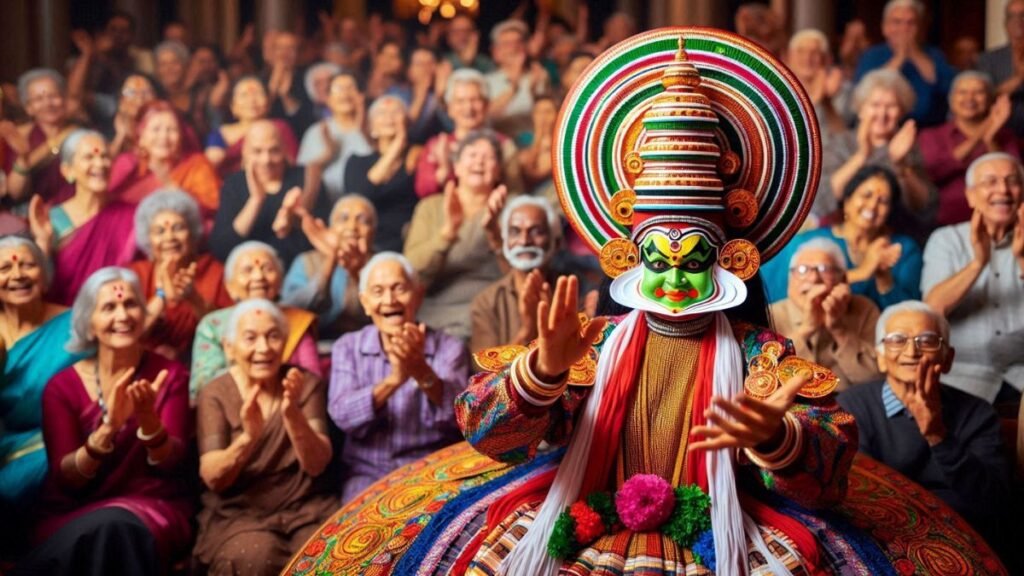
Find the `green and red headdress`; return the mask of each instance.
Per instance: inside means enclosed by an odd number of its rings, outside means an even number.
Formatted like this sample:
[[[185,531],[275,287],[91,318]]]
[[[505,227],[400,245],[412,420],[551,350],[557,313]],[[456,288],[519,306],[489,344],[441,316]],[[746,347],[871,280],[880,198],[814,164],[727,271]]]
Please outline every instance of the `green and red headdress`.
[[[603,270],[615,279],[611,292],[614,300],[633,308],[674,317],[731,308],[746,299],[745,281],[755,273],[760,263],[778,252],[799,228],[811,206],[820,173],[820,141],[813,107],[793,74],[759,46],[733,34],[714,29],[677,27],[642,33],[609,49],[594,61],[577,82],[561,108],[554,152],[555,182],[564,211],[577,233],[599,254]]]

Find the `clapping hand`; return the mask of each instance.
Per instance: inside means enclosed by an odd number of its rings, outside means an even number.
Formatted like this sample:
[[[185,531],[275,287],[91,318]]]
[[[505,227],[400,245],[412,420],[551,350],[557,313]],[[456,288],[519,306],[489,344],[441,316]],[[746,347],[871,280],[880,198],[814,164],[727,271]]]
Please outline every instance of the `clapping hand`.
[[[519,293],[517,305],[520,318],[520,328],[514,343],[524,344],[535,338],[537,334],[537,328],[538,308],[541,301],[551,301],[551,287],[545,280],[539,269],[535,269],[528,273]]]
[[[890,140],[888,149],[890,160],[895,164],[901,164],[913,146],[916,140],[917,132],[915,120],[907,120]]]
[[[247,435],[250,440],[257,440],[261,435],[264,428],[265,421],[260,407],[258,401],[258,397],[261,392],[261,388],[253,384],[243,398],[243,403],[240,411],[243,433]]]
[[[493,251],[499,251],[502,246],[502,242],[500,224],[500,215],[505,205],[508,194],[508,188],[503,184],[496,187],[488,196],[486,210],[481,221],[481,225],[487,233],[487,238],[490,246]]]
[[[301,416],[300,404],[304,381],[302,373],[299,369],[293,367],[288,370],[285,376],[282,380],[283,395],[282,408],[282,412],[285,417],[294,418],[296,415]]]
[[[420,380],[432,372],[425,358],[425,338],[426,328],[424,324],[415,324],[407,321],[398,333],[389,336],[392,355],[401,367],[401,372],[407,376]]]
[[[147,418],[155,417],[155,404],[158,393],[160,389],[166,381],[168,374],[168,370],[161,370],[158,374],[155,380],[151,382],[146,379],[139,379],[134,381],[126,387],[126,392],[132,403],[136,417],[140,421]]]
[[[278,211],[272,224],[272,229],[278,238],[283,239],[287,237],[291,232],[294,219],[299,213],[300,203],[302,196],[302,190],[298,185],[288,190],[284,197],[281,207]]]
[[[917,377],[901,399],[912,416],[920,431],[930,445],[936,444],[944,439],[946,431],[942,418],[942,413],[939,376],[942,371],[942,366],[922,357],[917,370]]]
[[[132,399],[128,392],[129,383],[136,369],[131,368],[118,377],[105,400],[107,411],[106,420],[110,427],[116,431],[121,429],[121,428],[134,411]],[[97,362],[96,369],[98,371],[99,367]]]
[[[806,376],[799,375],[793,377],[767,399],[761,400],[753,398],[742,392],[731,399],[713,396],[711,401],[713,407],[709,407],[704,414],[709,424],[694,427],[689,434],[692,442],[687,450],[715,450],[725,448],[750,448],[765,452],[771,451],[776,445],[763,450],[757,448],[771,441],[776,444],[782,440],[778,437],[784,416],[793,402],[797,393],[807,381]]]
[[[826,329],[833,331],[843,326],[843,319],[848,310],[851,299],[851,291],[849,285],[845,283],[841,283],[834,286],[830,292],[821,300],[821,307],[823,314],[823,322]]]
[[[53,242],[53,227],[49,215],[48,207],[41,197],[34,194],[30,201],[28,215],[30,231],[36,244],[45,254],[50,255]]]
[[[976,210],[973,214],[971,220],[971,243],[974,255],[974,260],[982,267],[986,266],[990,260],[992,240],[988,230],[984,222],[981,212]],[[1018,233],[1015,228],[1015,240]]]

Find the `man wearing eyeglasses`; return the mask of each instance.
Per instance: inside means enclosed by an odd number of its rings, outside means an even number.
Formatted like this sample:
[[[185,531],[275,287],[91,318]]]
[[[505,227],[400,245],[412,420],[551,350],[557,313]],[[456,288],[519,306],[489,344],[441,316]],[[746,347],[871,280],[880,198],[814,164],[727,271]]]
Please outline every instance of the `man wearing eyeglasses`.
[[[878,366],[885,376],[885,380],[855,387],[841,393],[837,399],[840,405],[854,416],[858,425],[860,451],[894,468],[932,492],[948,504],[990,540],[999,533],[1001,511],[1007,507],[1010,491],[1009,466],[1003,451],[998,418],[992,406],[979,398],[940,383],[941,375],[947,373],[954,358],[954,350],[949,345],[949,325],[944,318],[926,304],[918,301],[906,301],[886,308],[877,322]]]
[[[851,294],[850,286],[846,281],[845,257],[837,243],[825,238],[815,238],[801,245],[790,260],[787,298],[771,305],[771,312],[776,330],[793,341],[798,356],[808,359],[831,369],[839,378],[839,391],[854,385],[877,380],[879,376],[873,340],[875,325],[879,312],[873,302],[865,297]]]
[[[967,172],[967,200],[974,213],[970,221],[940,228],[933,233],[925,248],[921,287],[925,302],[948,319],[952,327],[951,345],[958,350],[957,359],[945,381],[950,385],[975,395],[989,402],[1017,404],[1024,381],[1024,234],[1024,209],[1021,202],[1024,173],[1018,160],[1011,155],[996,152],[983,155],[971,164]]]

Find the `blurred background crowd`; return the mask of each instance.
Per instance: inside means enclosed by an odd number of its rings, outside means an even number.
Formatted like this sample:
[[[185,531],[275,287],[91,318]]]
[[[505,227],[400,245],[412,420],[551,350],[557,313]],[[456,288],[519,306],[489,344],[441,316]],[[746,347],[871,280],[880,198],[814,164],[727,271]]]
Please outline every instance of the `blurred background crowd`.
[[[275,573],[330,513],[382,475],[460,438],[451,404],[476,368],[470,355],[495,346],[527,344],[536,337],[537,308],[562,273],[580,277],[582,313],[614,313],[597,259],[565,223],[552,183],[552,142],[560,103],[595,56],[637,32],[670,23],[713,25],[737,31],[787,63],[814,106],[823,145],[821,180],[804,230],[760,272],[776,329],[793,340],[799,354],[836,371],[845,389],[878,384],[887,417],[906,419],[907,447],[869,441],[885,435],[868,415],[862,418],[862,449],[940,494],[1012,561],[1014,470],[1020,470],[1018,414],[1024,378],[1024,217],[1020,152],[1024,135],[1024,0],[963,3],[947,1],[591,3],[556,1],[505,3],[439,0],[391,2],[167,2],[11,2],[0,29],[0,337],[5,359],[0,391],[0,509],[6,522],[2,569],[81,569],[74,558],[115,558],[132,573],[150,573],[160,566],[228,574]],[[929,357],[944,367],[940,386],[913,368]],[[926,322],[899,324],[899,312],[925,312]]]

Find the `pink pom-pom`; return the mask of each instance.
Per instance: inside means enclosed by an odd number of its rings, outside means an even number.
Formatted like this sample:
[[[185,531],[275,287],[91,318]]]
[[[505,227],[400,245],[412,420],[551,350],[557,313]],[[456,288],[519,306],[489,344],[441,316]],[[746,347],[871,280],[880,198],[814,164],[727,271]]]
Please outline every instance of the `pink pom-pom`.
[[[676,502],[673,488],[666,480],[655,474],[636,474],[624,483],[616,495],[616,509],[620,519],[625,526],[635,532],[654,531],[667,521],[673,512]]]

